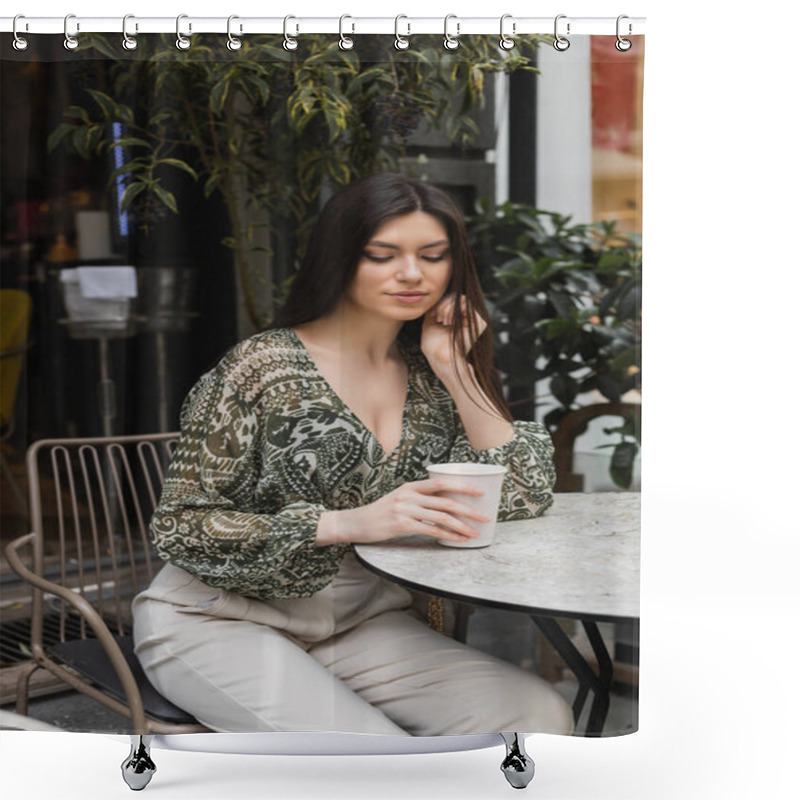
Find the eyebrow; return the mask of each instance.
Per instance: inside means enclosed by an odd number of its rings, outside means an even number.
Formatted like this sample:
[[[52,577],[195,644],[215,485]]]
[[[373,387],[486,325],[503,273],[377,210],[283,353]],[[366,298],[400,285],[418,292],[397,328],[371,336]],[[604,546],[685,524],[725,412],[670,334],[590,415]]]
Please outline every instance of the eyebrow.
[[[396,250],[401,249],[396,245],[382,242],[377,240],[373,240],[368,243],[368,246],[381,247]],[[424,249],[436,247],[443,245],[448,245],[449,241],[445,239],[424,245],[419,249]]]

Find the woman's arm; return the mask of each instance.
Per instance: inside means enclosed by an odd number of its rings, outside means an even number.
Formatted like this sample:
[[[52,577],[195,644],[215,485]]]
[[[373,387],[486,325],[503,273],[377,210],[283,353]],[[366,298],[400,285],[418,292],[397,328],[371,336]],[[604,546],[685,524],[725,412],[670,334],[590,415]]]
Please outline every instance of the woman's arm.
[[[501,446],[511,441],[514,436],[513,424],[504,419],[477,383],[472,366],[462,361],[458,367],[458,375],[454,364],[432,365],[432,369],[453,399],[465,432],[472,447],[477,450],[485,450]]]
[[[257,501],[264,446],[263,421],[246,400],[218,374],[209,373],[198,382],[185,402],[181,417],[181,437],[167,475],[162,494],[150,526],[155,546],[162,558],[195,575],[209,585],[256,597],[269,598],[308,596],[324,587],[336,573],[342,553],[341,547],[320,547],[315,538],[319,518],[325,507],[318,503],[283,499]]]
[[[498,519],[507,520],[539,516],[551,505],[555,475],[552,457],[554,448],[549,434],[542,424],[531,421],[507,422],[475,381],[473,369],[461,355],[453,351],[451,333],[453,320],[452,305],[455,298],[448,298],[427,314],[423,324],[421,347],[430,367],[456,406],[454,439],[449,458],[455,462],[491,463],[506,466],[508,471],[503,484]],[[478,336],[484,335],[488,326],[485,320],[478,318],[476,324]],[[465,322],[464,332],[467,353],[471,346],[468,327]]]

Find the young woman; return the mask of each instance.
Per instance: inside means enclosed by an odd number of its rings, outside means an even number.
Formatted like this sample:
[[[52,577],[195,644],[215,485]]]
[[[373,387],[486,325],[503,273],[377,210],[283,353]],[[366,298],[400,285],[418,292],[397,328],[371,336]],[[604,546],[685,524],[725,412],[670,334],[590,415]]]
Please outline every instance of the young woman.
[[[507,465],[498,519],[536,517],[552,503],[552,445],[545,429],[535,422],[512,422],[493,368],[488,317],[459,211],[443,192],[416,180],[384,172],[344,187],[324,208],[287,301],[273,327],[238,344],[191,390],[182,410],[180,439],[151,528],[157,550],[167,563],[148,589],[134,600],[134,634],[138,657],[155,688],[215,731],[317,731],[433,735],[513,731],[570,733],[574,722],[568,704],[540,678],[433,631],[412,612],[409,592],[369,573],[354,560],[352,543],[380,541],[411,532],[458,542],[476,535],[469,522],[483,520],[470,506],[440,497],[439,492],[479,493],[467,479],[427,477],[425,465],[459,460]]]

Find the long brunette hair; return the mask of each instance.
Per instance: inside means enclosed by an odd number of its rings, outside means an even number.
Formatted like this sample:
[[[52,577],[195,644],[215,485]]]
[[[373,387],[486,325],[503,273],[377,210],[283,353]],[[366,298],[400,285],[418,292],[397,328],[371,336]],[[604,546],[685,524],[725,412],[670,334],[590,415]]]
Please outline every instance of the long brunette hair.
[[[466,310],[457,301],[454,305],[453,346],[463,357],[465,348],[461,333],[465,312],[473,345],[467,357],[478,384],[506,420],[511,421],[512,417],[502,393],[502,385],[493,364],[493,339],[490,327],[478,338],[473,315],[477,312],[490,325],[490,321],[461,212],[447,194],[430,184],[399,174],[383,172],[356,181],[342,188],[326,203],[310,235],[306,252],[285,302],[268,329],[293,327],[323,317],[333,311],[353,279],[364,249],[376,230],[389,219],[420,211],[436,217],[446,229],[450,246],[452,273],[446,292],[466,297]],[[422,325],[422,317],[405,323],[399,335],[402,340],[419,345]]]

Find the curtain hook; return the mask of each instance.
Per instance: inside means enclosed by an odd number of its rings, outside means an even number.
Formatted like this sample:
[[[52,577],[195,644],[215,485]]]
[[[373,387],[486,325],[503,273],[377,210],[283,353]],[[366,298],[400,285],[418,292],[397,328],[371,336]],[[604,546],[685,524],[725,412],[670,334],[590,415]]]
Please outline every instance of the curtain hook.
[[[176,47],[181,50],[187,50],[191,45],[191,40],[181,33],[180,29],[181,19],[188,18],[188,14],[181,14],[177,16],[176,25],[176,33],[177,37],[176,42]],[[191,23],[189,23],[189,31],[191,34]]]
[[[345,19],[352,19],[351,15],[345,14],[340,17],[339,24],[339,37],[340,35],[339,46],[341,50],[350,50],[354,48],[355,43],[353,39],[344,35],[343,32],[343,23]],[[352,23],[352,28],[351,32],[354,32],[356,24]]]
[[[237,51],[242,47],[242,43],[241,39],[237,38],[232,35],[232,21],[235,19],[239,19],[239,17],[235,15],[228,16],[227,27],[227,37],[228,35],[227,48],[231,51]],[[242,27],[240,24],[240,35],[242,31]]]
[[[13,45],[14,49],[19,51],[27,49],[29,44],[28,40],[18,35],[17,28],[17,21],[20,19],[25,19],[24,15],[19,14],[14,17],[12,27],[14,40],[13,41]],[[25,30],[28,31],[28,24],[26,21],[25,26]]]
[[[616,32],[617,40],[615,44],[616,49],[621,52],[627,52],[632,46],[632,42],[628,39],[621,37],[620,30],[620,24],[622,19],[629,19],[628,15],[621,15],[617,18],[616,27]],[[628,35],[630,35],[632,31],[632,25],[628,22]]]
[[[554,36],[555,34],[554,48],[560,52],[564,52],[569,48],[570,44],[569,40],[565,37],[560,35],[558,31],[558,24],[560,19],[565,19],[568,17],[563,14],[556,15],[554,26]],[[569,22],[567,22],[567,35],[569,35],[571,26]]]
[[[73,51],[77,49],[79,45],[78,39],[69,34],[68,29],[69,19],[76,18],[76,14],[68,14],[65,16],[64,27],[64,36],[65,34],[64,47],[68,50]],[[79,31],[79,24],[76,23],[76,32]]]
[[[408,39],[400,35],[398,30],[399,26],[399,19],[408,19],[406,15],[397,15],[395,19],[395,40],[394,45],[397,50],[406,50],[411,45]],[[410,23],[407,23],[408,30],[406,36],[410,36],[411,31],[410,27]]]
[[[138,45],[138,42],[135,37],[128,34],[127,31],[127,21],[130,19],[135,19],[134,15],[128,14],[123,17],[122,30],[123,37],[122,44],[123,48],[129,51],[136,49]],[[135,29],[138,33],[138,23],[135,23]]]
[[[448,23],[450,19],[458,17],[454,14],[449,14],[445,17],[444,24],[444,36],[443,45],[446,50],[455,50],[459,47],[460,43],[456,37],[460,34],[460,22],[457,21],[456,26],[456,35],[455,37],[448,33]]]
[[[284,24],[283,28],[284,32],[284,39],[283,46],[286,51],[293,51],[297,49],[298,45],[297,39],[290,37],[287,31],[287,24],[290,19],[296,19],[296,17],[292,15],[287,15],[284,19]],[[296,34],[299,33],[299,25],[296,25]]]
[[[513,49],[515,45],[515,40],[510,36],[504,33],[504,24],[506,19],[510,18],[514,15],[509,14],[505,14],[501,17],[500,24],[500,35],[499,46],[506,51]],[[512,21],[512,33],[516,33],[516,23]]]

